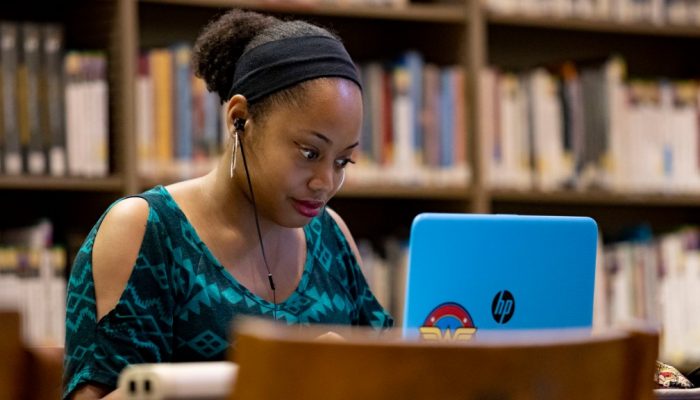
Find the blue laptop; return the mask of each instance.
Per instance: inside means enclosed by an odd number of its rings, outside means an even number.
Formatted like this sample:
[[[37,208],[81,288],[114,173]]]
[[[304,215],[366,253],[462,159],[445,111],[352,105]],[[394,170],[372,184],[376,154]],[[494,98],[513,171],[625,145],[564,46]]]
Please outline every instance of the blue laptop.
[[[404,336],[411,338],[467,340],[476,335],[505,330],[536,330],[562,328],[590,328],[592,324],[595,269],[598,232],[594,219],[582,217],[427,213],[416,216],[411,229],[403,324]]]

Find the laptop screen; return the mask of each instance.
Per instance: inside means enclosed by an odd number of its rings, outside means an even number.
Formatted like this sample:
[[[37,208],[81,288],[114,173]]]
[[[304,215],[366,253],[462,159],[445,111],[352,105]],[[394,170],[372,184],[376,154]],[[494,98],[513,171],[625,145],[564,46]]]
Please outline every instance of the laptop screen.
[[[532,330],[558,328],[590,328],[592,324],[594,283],[598,232],[595,220],[585,217],[426,213],[416,217],[411,230],[403,325],[405,335],[409,337],[420,336],[425,339],[469,339],[472,335],[495,330]]]

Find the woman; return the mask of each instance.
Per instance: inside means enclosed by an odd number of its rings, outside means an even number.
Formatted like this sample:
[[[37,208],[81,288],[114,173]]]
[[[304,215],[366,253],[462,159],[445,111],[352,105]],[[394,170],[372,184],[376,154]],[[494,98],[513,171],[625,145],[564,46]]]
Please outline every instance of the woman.
[[[119,372],[130,363],[219,360],[226,355],[230,321],[238,314],[264,315],[288,323],[325,323],[389,327],[394,322],[372,295],[360,270],[357,248],[342,218],[325,206],[343,183],[346,168],[358,146],[362,117],[361,87],[355,66],[339,40],[322,28],[299,21],[286,22],[256,13],[233,10],[207,26],[195,44],[193,61],[196,74],[205,80],[209,90],[217,92],[225,105],[230,141],[217,167],[206,176],[155,189],[114,203],[92,230],[76,257],[69,284],[64,397],[77,399],[102,397],[114,390]]]

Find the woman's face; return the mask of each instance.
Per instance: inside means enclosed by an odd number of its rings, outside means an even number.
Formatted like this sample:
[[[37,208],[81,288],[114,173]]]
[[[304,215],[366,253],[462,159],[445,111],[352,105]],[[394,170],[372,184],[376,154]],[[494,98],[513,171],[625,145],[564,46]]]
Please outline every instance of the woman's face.
[[[337,192],[344,178],[346,166],[352,162],[359,140],[362,122],[362,103],[360,89],[353,83],[343,79],[324,79],[310,82],[305,100],[298,106],[272,107],[261,122],[252,121],[251,129],[246,130],[247,137],[243,139],[257,206],[261,216],[285,227],[299,227],[307,224]],[[247,189],[244,174],[239,174],[240,184]]]

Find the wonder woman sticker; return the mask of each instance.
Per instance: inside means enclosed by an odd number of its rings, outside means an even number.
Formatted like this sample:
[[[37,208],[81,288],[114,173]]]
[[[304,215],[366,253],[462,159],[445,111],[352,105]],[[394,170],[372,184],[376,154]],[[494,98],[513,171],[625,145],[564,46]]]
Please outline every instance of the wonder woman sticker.
[[[422,327],[419,328],[421,336],[424,340],[459,340],[463,341],[470,340],[472,336],[477,330],[471,317],[467,310],[457,303],[451,302],[440,304],[431,312],[426,319]]]

